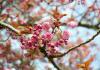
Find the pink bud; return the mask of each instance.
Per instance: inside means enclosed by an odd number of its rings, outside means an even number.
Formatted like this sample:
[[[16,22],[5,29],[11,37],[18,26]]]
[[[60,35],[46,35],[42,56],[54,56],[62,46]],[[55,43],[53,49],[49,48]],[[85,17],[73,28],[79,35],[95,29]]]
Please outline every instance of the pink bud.
[[[47,44],[49,46],[47,47],[52,47],[52,49],[55,45],[55,43],[53,42],[51,42]]]
[[[33,30],[37,30],[35,31],[39,30],[38,31],[42,29],[41,25],[37,24],[35,26],[34,24]]]
[[[43,34],[44,39],[49,40],[51,40],[53,38],[53,34],[49,32],[47,32],[44,36]]]
[[[74,28],[77,27],[78,23],[75,21],[71,21],[67,23],[67,26],[72,27],[70,28]]]
[[[66,29],[66,31],[64,31],[62,35],[62,39],[67,40],[65,39],[69,39],[69,33]]]
[[[47,31],[50,29],[50,25],[49,22],[46,22],[42,24],[42,28]]]

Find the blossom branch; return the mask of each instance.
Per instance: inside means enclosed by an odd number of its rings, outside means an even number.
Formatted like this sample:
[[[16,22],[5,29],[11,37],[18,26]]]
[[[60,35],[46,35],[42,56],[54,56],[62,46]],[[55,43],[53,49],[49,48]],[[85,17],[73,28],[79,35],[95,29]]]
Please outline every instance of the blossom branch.
[[[93,37],[82,43],[76,46],[71,48],[66,52],[60,55],[52,56],[49,57],[55,58],[62,57],[74,50],[75,50],[83,45],[88,43],[95,39],[95,37],[97,37],[100,33],[100,28],[99,31],[94,35],[93,36]]]

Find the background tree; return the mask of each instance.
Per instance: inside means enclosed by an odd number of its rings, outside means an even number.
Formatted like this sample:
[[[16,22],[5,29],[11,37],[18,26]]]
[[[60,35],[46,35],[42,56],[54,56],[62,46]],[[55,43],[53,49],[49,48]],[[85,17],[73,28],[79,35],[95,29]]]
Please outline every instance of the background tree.
[[[98,61],[100,60],[98,55],[100,48],[99,39],[100,41],[100,7],[99,0],[49,0],[0,0],[0,69],[3,70],[53,70],[76,70],[80,69],[87,70],[98,70],[100,69]]]

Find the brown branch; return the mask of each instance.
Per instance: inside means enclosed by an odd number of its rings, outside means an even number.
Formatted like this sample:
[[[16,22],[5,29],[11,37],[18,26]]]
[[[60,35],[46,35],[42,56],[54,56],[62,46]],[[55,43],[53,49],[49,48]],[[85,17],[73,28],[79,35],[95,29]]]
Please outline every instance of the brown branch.
[[[98,25],[95,25],[84,24],[83,25],[81,21],[83,20],[83,17],[84,19],[87,14],[87,12],[88,12],[90,7],[88,7],[85,13],[79,15],[81,15],[82,16],[79,22],[78,26],[84,27],[87,28],[96,30],[100,29],[100,27],[98,26],[100,24],[100,22],[98,22]],[[97,0],[95,0],[92,5],[96,5],[95,4]],[[91,13],[93,11],[92,9]],[[77,17],[78,17],[78,16],[77,15]]]
[[[94,37],[92,37],[86,41],[76,46],[71,48],[66,52],[60,55],[52,56],[49,57],[55,58],[62,57],[74,50],[75,50],[83,45],[88,43],[95,39],[95,37],[99,35],[100,33],[100,28],[99,31],[94,35],[92,36]]]
[[[57,70],[62,70],[57,66],[52,57],[48,56],[48,55],[45,49],[45,46],[41,47],[40,48],[41,54],[42,52],[45,56],[45,57],[49,58],[48,59]]]
[[[10,29],[20,35],[20,31],[15,28],[9,24],[5,23],[2,21],[0,21],[0,25],[1,25]]]
[[[96,30],[100,29],[99,25],[95,25],[83,24],[80,22],[79,22],[78,26],[83,27],[90,29],[92,29]],[[98,24],[100,24],[99,22]]]

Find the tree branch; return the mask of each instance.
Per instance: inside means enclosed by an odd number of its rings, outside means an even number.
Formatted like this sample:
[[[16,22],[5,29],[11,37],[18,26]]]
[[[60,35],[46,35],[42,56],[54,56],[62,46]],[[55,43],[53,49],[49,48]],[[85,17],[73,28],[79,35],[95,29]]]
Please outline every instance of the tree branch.
[[[99,25],[94,25],[84,24],[83,25],[80,21],[78,25],[79,26],[87,28],[96,30],[100,29]],[[98,24],[100,24],[99,22]]]
[[[56,64],[53,59],[52,57],[48,56],[48,55],[45,49],[45,46],[41,47],[40,46],[40,51],[44,54],[53,65],[57,70],[61,70]]]
[[[95,39],[95,37],[99,35],[100,33],[100,28],[99,31],[94,35],[93,36],[93,37],[82,43],[76,46],[71,48],[66,52],[60,55],[52,56],[49,57],[55,58],[62,57],[74,50],[82,46],[83,45],[88,43]]]
[[[18,34],[20,35],[20,31],[15,28],[9,24],[5,23],[2,21],[0,21],[0,25],[4,26],[12,30]]]

